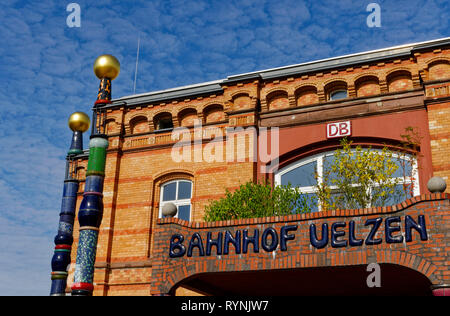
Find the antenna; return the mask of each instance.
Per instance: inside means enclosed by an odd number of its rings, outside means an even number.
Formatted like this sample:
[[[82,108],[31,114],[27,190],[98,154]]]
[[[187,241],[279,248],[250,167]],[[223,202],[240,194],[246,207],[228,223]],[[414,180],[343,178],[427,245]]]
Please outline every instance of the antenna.
[[[137,93],[136,92],[136,84],[137,76],[138,66],[139,58],[140,42],[140,33],[138,37],[137,54],[136,60],[135,75],[134,81],[133,94]]]

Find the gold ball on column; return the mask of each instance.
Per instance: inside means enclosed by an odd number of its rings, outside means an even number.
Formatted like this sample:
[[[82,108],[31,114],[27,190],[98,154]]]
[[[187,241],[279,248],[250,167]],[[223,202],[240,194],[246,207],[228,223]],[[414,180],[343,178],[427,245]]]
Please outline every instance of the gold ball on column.
[[[74,112],[69,118],[68,125],[73,132],[78,131],[83,133],[84,132],[88,130],[90,125],[90,119],[88,115],[86,113],[82,112]]]
[[[100,79],[108,78],[112,80],[113,80],[119,75],[120,71],[120,64],[119,62],[114,56],[106,54],[107,55],[102,55],[97,58],[94,63],[94,67],[93,67],[95,75]]]

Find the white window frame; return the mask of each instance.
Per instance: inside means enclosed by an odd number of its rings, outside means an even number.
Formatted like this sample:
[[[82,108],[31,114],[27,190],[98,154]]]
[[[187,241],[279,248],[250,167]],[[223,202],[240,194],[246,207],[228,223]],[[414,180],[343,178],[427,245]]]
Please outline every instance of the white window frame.
[[[159,218],[163,217],[162,213],[162,209],[165,204],[168,203],[172,203],[176,205],[178,210],[179,207],[189,205],[190,207],[189,221],[191,221],[192,217],[192,205],[191,201],[193,192],[193,181],[185,179],[175,179],[164,183],[160,185],[160,195],[159,214]],[[178,195],[179,182],[189,182],[191,185],[190,199],[184,199],[167,201],[163,201],[164,191],[164,186],[168,185],[172,183],[177,183],[175,192],[175,196],[177,199]],[[175,218],[179,218],[178,217],[179,212],[177,211]]]
[[[328,151],[322,153],[307,157],[282,168],[275,174],[274,179],[275,185],[281,185],[281,177],[285,174],[297,168],[312,162],[317,162],[317,166],[318,184],[323,184],[323,168],[324,158],[330,156],[334,155],[335,151]],[[397,184],[408,184],[413,183],[414,188],[413,192],[413,196],[417,196],[420,195],[419,179],[418,166],[417,159],[414,159],[412,166],[411,176],[403,178],[404,177],[391,178],[394,179],[398,179],[401,181]],[[300,187],[299,191],[303,194],[313,194],[317,193],[317,189],[313,186],[306,186]],[[397,153],[393,153],[392,158],[401,158],[402,155]],[[337,186],[330,186],[330,190],[337,190]],[[321,206],[319,203],[318,207],[318,211],[321,212]],[[355,187],[359,184],[354,184]]]

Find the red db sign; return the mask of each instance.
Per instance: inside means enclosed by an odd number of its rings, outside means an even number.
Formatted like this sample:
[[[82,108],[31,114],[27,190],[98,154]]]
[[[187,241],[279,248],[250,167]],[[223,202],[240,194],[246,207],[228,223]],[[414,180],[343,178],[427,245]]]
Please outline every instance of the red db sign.
[[[327,125],[327,138],[334,138],[347,136],[351,136],[351,121],[345,121],[347,122],[342,122],[332,123]]]

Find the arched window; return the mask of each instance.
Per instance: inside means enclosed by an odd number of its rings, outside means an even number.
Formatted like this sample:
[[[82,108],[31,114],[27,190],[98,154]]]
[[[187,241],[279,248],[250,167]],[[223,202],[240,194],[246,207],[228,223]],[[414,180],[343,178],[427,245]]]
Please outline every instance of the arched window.
[[[341,80],[337,80],[329,83],[325,85],[324,90],[328,101],[331,101],[344,99],[348,97],[348,87],[346,82]]]
[[[347,90],[341,89],[337,89],[339,90],[335,90],[331,92],[330,91],[329,100],[331,101],[336,100],[343,99],[347,98]]]
[[[161,219],[162,215],[162,210],[163,206],[167,203],[172,203],[176,205],[178,211],[176,217],[187,221],[191,221],[191,208],[192,186],[192,182],[188,180],[180,179],[167,182],[161,185],[159,216]]]
[[[158,131],[166,131],[172,129],[174,127],[172,119],[172,115],[169,113],[164,112],[159,114],[154,117],[154,122],[155,130]]]
[[[305,158],[298,161],[279,170],[275,175],[275,185],[288,185],[289,183],[294,187],[298,187],[303,194],[312,211],[316,212],[321,210],[316,198],[317,184],[323,184],[324,169],[332,164],[334,157],[334,151],[330,151]],[[384,206],[393,205],[401,202],[404,200],[420,194],[417,165],[417,161],[409,155],[394,153],[393,159],[398,168],[392,178],[397,180],[399,184],[396,189],[400,192],[404,192],[402,196],[389,197]],[[340,193],[335,186],[330,186],[332,193],[337,195]],[[412,194],[408,192],[412,189]],[[333,173],[330,179],[333,179]]]

